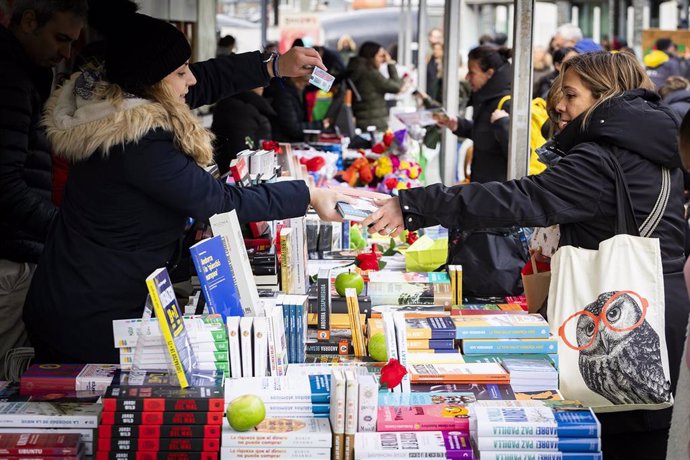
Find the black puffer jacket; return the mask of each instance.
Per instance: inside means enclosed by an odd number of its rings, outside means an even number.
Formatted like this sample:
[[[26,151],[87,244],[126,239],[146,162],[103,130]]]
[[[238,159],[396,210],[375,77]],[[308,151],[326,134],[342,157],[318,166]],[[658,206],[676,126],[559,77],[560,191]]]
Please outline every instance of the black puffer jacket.
[[[580,132],[580,118],[573,120],[556,138],[564,158],[541,174],[502,183],[472,184],[447,188],[439,185],[400,191],[400,200],[406,227],[411,230],[436,224],[467,229],[515,225],[544,227],[560,223],[561,235],[560,245],[572,245],[595,250],[599,243],[614,235],[615,215],[615,178],[610,159],[614,150],[625,175],[638,226],[646,219],[652,209],[661,189],[661,166],[671,168],[671,195],[662,220],[651,236],[660,240],[665,284],[666,337],[673,388],[677,382],[690,305],[682,274],[684,260],[683,177],[676,136],[679,120],[668,108],[659,103],[659,95],[642,89],[627,92],[596,109],[586,130]],[[669,409],[658,411],[639,411],[600,415],[604,434],[662,429],[669,426],[671,413]]]
[[[251,90],[220,100],[214,107],[211,129],[216,136],[214,147],[214,158],[222,175],[228,171],[230,161],[236,157],[237,153],[247,148],[245,138],[250,137],[258,149],[258,141],[272,139],[271,120],[276,117],[276,113],[267,100]]]
[[[496,110],[501,99],[505,96],[511,94],[511,87],[512,71],[510,64],[503,64],[482,88],[472,94],[469,105],[473,107],[473,120],[458,119],[459,124],[455,134],[461,137],[469,138],[474,141],[473,157],[471,167],[471,181],[476,182],[502,181],[507,179],[507,159],[509,119],[505,117],[492,124],[490,119],[492,112]]]
[[[50,146],[40,125],[42,107],[50,92],[52,81],[52,71],[48,68],[39,67],[32,64],[16,38],[5,28],[0,25],[0,259],[36,263],[43,249],[43,244],[56,211],[51,201],[51,161]]]

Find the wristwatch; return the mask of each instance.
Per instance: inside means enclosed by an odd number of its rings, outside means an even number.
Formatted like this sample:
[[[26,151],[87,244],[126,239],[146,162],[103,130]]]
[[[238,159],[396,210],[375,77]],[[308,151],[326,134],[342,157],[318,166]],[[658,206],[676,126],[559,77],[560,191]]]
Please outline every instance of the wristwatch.
[[[272,61],[278,54],[278,53],[274,51],[269,51],[271,52],[266,51],[261,53],[261,58],[263,63],[268,63]]]

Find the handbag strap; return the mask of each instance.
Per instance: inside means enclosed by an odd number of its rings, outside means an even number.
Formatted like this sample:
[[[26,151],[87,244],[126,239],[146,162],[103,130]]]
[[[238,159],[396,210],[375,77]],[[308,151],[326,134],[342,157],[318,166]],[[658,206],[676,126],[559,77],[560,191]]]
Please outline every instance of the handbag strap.
[[[670,170],[665,167],[661,167],[661,189],[653,208],[650,213],[640,227],[638,228],[635,220],[634,213],[628,187],[620,164],[615,154],[612,150],[610,156],[612,162],[616,185],[616,234],[627,234],[635,236],[649,237],[654,231],[660,223],[667,206],[670,196],[671,181],[670,178]]]

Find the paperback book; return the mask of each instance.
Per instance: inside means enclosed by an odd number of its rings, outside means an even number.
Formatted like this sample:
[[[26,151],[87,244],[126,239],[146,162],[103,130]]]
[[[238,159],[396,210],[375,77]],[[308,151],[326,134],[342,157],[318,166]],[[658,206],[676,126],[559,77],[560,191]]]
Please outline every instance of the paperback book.
[[[470,425],[469,420],[470,412],[468,406],[453,404],[433,404],[429,405],[395,406],[380,406],[378,410],[377,432],[400,431],[462,431],[469,434]]]
[[[417,432],[356,433],[355,444],[356,459],[398,459],[443,458],[455,460],[474,458],[473,452],[468,433],[460,432],[421,431]]]

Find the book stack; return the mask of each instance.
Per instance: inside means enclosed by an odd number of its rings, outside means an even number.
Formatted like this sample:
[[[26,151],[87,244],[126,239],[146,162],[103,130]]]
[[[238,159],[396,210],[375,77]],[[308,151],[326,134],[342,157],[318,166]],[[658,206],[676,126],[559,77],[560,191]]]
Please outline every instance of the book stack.
[[[284,226],[279,230],[280,252],[281,282],[281,290],[287,294],[307,294],[309,287],[309,282],[307,264],[307,252],[306,223],[304,217],[287,219]]]
[[[168,370],[168,353],[157,318],[147,320],[139,319],[113,320],[113,328],[115,347],[119,350],[121,368],[125,370],[131,369],[135,358],[136,349],[141,347],[139,368],[154,370]],[[223,371],[226,375],[230,375],[230,368],[228,358],[228,341],[227,330],[220,315],[185,315],[183,320],[198,366],[196,370]],[[142,334],[141,343],[138,345],[140,329]]]
[[[119,369],[119,365],[107,364],[32,364],[21,376],[19,389],[22,396],[40,396],[51,393],[55,399],[58,392],[68,397],[95,395],[103,394],[111,383]]]
[[[522,305],[518,303],[508,303],[486,304],[478,303],[476,304],[471,304],[453,305],[451,308],[451,315],[456,316],[481,315],[506,314],[528,314],[528,311],[523,309]]]
[[[277,165],[275,152],[267,150],[245,150],[237,153],[237,159],[240,160],[244,159],[248,168],[249,175],[252,183],[269,181],[276,176]]]
[[[419,431],[408,431],[404,432],[362,433],[357,433],[355,439],[355,460],[379,460],[397,458],[401,459],[416,458],[442,458],[458,460],[475,458],[473,452],[468,434],[463,432]]]
[[[279,287],[278,274],[277,265],[278,267],[277,257],[274,246],[265,251],[248,250],[248,256],[257,289],[269,289],[277,291]]]
[[[426,431],[461,431],[469,434],[470,428],[470,411],[467,405],[444,404],[382,406],[378,407],[377,432]]]
[[[236,398],[246,394],[253,394],[258,396],[264,401],[267,417],[283,418],[288,417],[313,418],[328,418],[330,410],[330,401],[331,375],[295,375],[293,376],[263,377],[244,378],[230,381],[225,387],[225,399],[226,405]]]
[[[79,434],[45,433],[0,433],[0,454],[7,458],[25,459],[36,458],[48,458],[58,460],[74,460],[83,459],[86,454],[84,445]]]
[[[252,430],[244,432],[233,431],[226,420],[223,426],[222,437],[221,458],[234,459],[267,459],[271,458],[288,459],[316,459],[331,460],[331,431],[328,420],[324,418],[302,418],[288,415],[278,418],[269,416]]]
[[[414,304],[450,305],[452,301],[450,279],[447,273],[443,272],[398,272],[385,271],[375,271],[369,274],[368,294],[373,305],[391,304],[395,305]]]
[[[221,423],[225,416],[224,392],[222,386],[214,387],[190,387],[182,389],[170,386],[122,386],[118,385],[109,387],[103,398],[103,413],[99,430],[97,460],[118,459],[167,458],[183,458],[175,455],[192,455],[197,458],[206,459],[217,459],[220,448]]]
[[[409,354],[430,353],[460,353],[455,344],[456,329],[451,317],[423,317],[411,318],[405,313],[406,334],[407,338],[406,343]],[[369,338],[378,333],[383,332],[383,321],[377,318],[373,318],[368,321],[368,334]]]
[[[591,409],[587,408],[533,406],[529,407],[495,407],[478,405],[474,410],[477,424],[476,445],[482,460],[493,460],[509,458],[517,460],[547,458],[576,458],[580,460],[598,460],[602,459],[600,438],[601,434],[601,426]]]
[[[288,363],[304,363],[306,356],[306,349],[308,322],[308,295],[279,295],[277,299],[277,305],[281,306],[283,314],[283,319],[285,327],[285,335],[287,339]]]
[[[0,402],[0,431],[3,435],[12,433],[58,435],[77,435],[83,444],[83,450],[77,450],[86,455],[92,455],[96,448],[97,430],[102,410],[102,405],[94,402],[85,403],[74,400],[56,401],[43,401],[25,400],[30,397],[9,397]],[[79,458],[79,453],[73,456],[69,453],[68,457]]]
[[[505,357],[502,361],[502,365],[510,374],[510,383],[514,390],[518,392],[526,392],[548,390],[558,388],[559,379],[557,370],[546,360],[530,359],[510,358]]]

